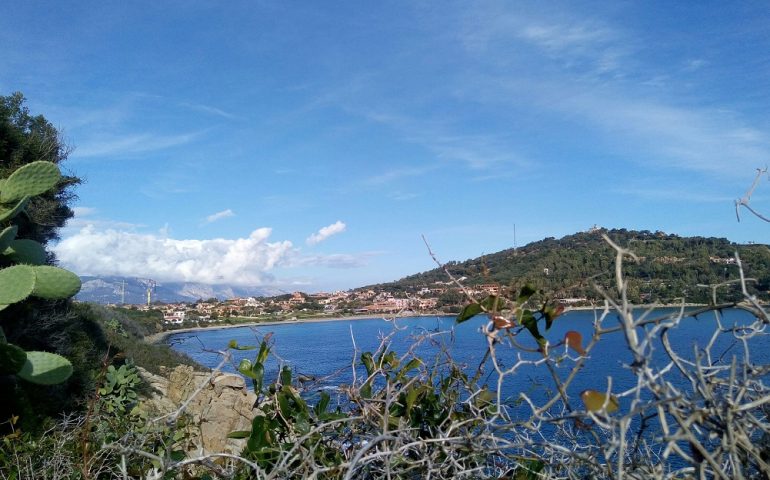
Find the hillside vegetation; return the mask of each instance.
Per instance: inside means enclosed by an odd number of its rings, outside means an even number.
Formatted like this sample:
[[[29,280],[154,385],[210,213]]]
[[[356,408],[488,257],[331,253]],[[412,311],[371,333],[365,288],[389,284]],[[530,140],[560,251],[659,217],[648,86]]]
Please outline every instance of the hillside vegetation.
[[[509,249],[461,262],[449,262],[445,265],[455,278],[467,277],[462,282],[468,286],[492,283],[515,286],[527,281],[559,298],[585,298],[589,300],[599,300],[600,296],[593,284],[606,288],[611,285],[616,253],[602,237],[604,233],[617,244],[629,249],[638,255],[639,262],[628,261],[624,263],[624,271],[629,283],[628,288],[629,300],[636,302],[670,302],[684,297],[693,302],[708,302],[711,290],[697,285],[714,285],[737,276],[738,267],[734,259],[736,251],[743,263],[746,276],[757,280],[749,283],[750,292],[766,300],[770,282],[770,249],[760,244],[740,245],[723,238],[703,237],[682,237],[661,232],[637,231],[622,229],[594,229],[589,232],[581,232],[558,239],[550,237],[516,249]],[[412,291],[447,281],[447,275],[441,268],[431,270],[372,287],[388,291]],[[720,301],[733,301],[741,298],[741,292],[735,287],[720,290]]]

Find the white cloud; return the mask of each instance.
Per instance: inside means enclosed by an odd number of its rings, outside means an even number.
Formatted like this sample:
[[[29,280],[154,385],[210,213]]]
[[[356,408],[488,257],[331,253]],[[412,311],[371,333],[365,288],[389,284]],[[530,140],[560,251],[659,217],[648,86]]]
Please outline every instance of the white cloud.
[[[407,141],[423,147],[441,160],[461,163],[472,169],[485,169],[507,164],[523,167],[530,167],[530,160],[516,152],[507,133],[501,134],[492,133],[484,134],[473,134],[461,133],[458,127],[444,120],[426,119],[405,114],[394,114],[381,110],[363,108],[357,112],[372,121],[386,125],[399,133]],[[418,167],[399,169],[367,179],[367,183],[385,183],[402,177],[422,175],[442,167],[439,165],[424,165]]]
[[[160,281],[187,281],[211,284],[260,285],[273,281],[269,271],[296,253],[290,241],[268,242],[271,228],[260,228],[253,231],[247,238],[231,239],[193,240],[174,239],[152,234],[142,234],[111,229],[99,230],[94,225],[90,225],[64,239],[53,248],[62,265],[82,275],[113,275],[150,278]]]
[[[199,132],[174,135],[140,134],[129,134],[121,136],[104,136],[87,140],[78,146],[72,154],[72,158],[103,157],[142,153],[165,149],[190,143],[201,134]]]
[[[295,257],[291,261],[291,266],[300,267],[306,266],[309,267],[346,268],[358,268],[368,265],[368,258],[380,254],[377,252],[368,252],[359,254],[340,254],[318,255],[303,255]]]
[[[676,106],[652,99],[635,99],[609,93],[598,95],[585,92],[565,101],[557,107],[572,115],[579,115],[609,134],[607,138],[620,137],[624,142],[622,148],[636,147],[641,152],[648,152],[648,161],[659,163],[665,166],[722,175],[740,175],[766,163],[770,150],[770,137],[760,130],[742,121],[740,117],[728,111],[691,107]]]
[[[314,245],[319,243],[334,235],[345,231],[346,227],[345,223],[338,221],[328,226],[321,228],[318,232],[313,234],[306,239],[306,243],[309,245]]]
[[[403,179],[409,177],[421,176],[431,171],[436,170],[439,166],[427,165],[429,166],[400,168],[392,169],[387,171],[370,177],[364,180],[364,185],[380,185]]]
[[[209,106],[207,105],[184,102],[179,105],[186,108],[187,108],[222,117],[231,120],[240,119],[240,117],[216,107]]]
[[[227,209],[207,216],[204,223],[208,224],[222,219],[235,216],[235,213],[231,209]]]
[[[72,210],[75,217],[82,217],[89,216],[93,215],[97,211],[95,208],[91,207],[85,207],[79,206],[77,207],[73,207]]]

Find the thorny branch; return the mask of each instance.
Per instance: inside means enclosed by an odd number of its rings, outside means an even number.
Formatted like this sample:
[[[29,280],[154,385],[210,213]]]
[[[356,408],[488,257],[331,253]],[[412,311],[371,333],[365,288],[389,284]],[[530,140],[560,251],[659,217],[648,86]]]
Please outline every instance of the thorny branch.
[[[757,168],[757,174],[752,184],[742,198],[735,200],[736,217],[739,223],[740,221],[740,207],[742,206],[749,210],[753,214],[762,220],[770,223],[770,219],[753,209],[750,205],[750,200],[756,187],[757,187],[762,176],[767,174],[769,168],[765,167],[766,168]]]

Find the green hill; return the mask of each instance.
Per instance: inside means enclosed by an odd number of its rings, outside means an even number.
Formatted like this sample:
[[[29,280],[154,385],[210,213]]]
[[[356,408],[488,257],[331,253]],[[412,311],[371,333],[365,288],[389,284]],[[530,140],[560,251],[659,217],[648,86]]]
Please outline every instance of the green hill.
[[[669,302],[684,298],[690,302],[708,302],[711,290],[697,285],[712,285],[739,278],[738,266],[734,259],[735,251],[739,254],[746,276],[757,280],[749,283],[749,291],[767,300],[770,287],[770,248],[761,244],[740,245],[723,238],[685,237],[660,232],[595,229],[557,239],[550,237],[516,249],[509,249],[461,262],[450,262],[445,265],[456,278],[466,277],[462,282],[469,286],[494,283],[513,286],[529,282],[557,298],[598,300],[602,298],[593,285],[597,284],[608,289],[614,282],[615,251],[601,238],[604,233],[620,246],[630,249],[640,257],[638,263],[629,260],[624,263],[624,272],[629,282],[629,298],[635,302]],[[368,287],[393,292],[412,292],[449,280],[445,272],[437,268],[392,282]],[[739,286],[733,285],[718,289],[720,301],[739,300],[741,296]]]

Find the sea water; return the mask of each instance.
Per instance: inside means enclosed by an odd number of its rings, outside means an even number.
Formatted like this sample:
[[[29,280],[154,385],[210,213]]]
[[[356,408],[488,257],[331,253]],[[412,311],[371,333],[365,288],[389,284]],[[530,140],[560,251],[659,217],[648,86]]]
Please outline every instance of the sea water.
[[[470,374],[475,373],[485,356],[488,341],[481,330],[486,326],[486,316],[480,315],[458,325],[452,316],[426,316],[391,319],[379,318],[284,324],[205,330],[170,335],[168,342],[173,348],[186,354],[202,365],[212,368],[219,365],[229,342],[234,340],[240,345],[257,345],[266,335],[271,334],[272,354],[265,367],[266,384],[276,378],[281,366],[290,366],[295,375],[314,379],[312,390],[335,390],[337,386],[351,383],[354,373],[353,364],[359,376],[363,371],[359,360],[360,352],[375,351],[385,337],[389,335],[390,348],[398,353],[406,352],[419,337],[430,335],[432,341],[423,343],[416,351],[427,362],[443,349]],[[629,367],[634,359],[621,331],[602,336],[569,387],[568,394],[576,400],[581,391],[588,389],[604,391],[608,388],[608,377],[612,378],[612,392],[617,393],[633,387],[637,381]],[[503,397],[513,403],[523,393],[540,402],[555,394],[555,385],[545,365],[525,365],[504,380],[501,391]],[[715,313],[711,312],[683,319],[677,327],[670,330],[670,341],[677,353],[692,361],[698,351],[708,344],[717,326]],[[570,311],[557,318],[549,331],[540,321],[540,330],[552,346],[558,344],[569,330],[582,333],[584,347],[592,336],[594,323],[600,311]],[[712,349],[712,357],[727,365],[735,355],[740,363],[743,358],[743,350],[732,334],[720,334]],[[495,349],[499,365],[509,368],[520,359],[534,361],[543,358],[540,353],[521,350],[503,340]],[[753,364],[767,364],[770,359],[769,339],[763,335],[750,340]],[[750,324],[754,317],[744,310],[730,309],[721,312],[723,327]],[[225,371],[236,372],[236,367],[242,358],[253,358],[255,351],[230,351],[232,358],[224,367]],[[659,339],[652,345],[653,366],[662,367],[669,362]],[[491,363],[487,361],[480,381],[493,390],[497,389],[497,376],[492,372]],[[563,381],[575,364],[576,354],[570,351],[570,357],[557,365],[556,371]],[[530,349],[538,347],[529,333],[524,329],[516,337],[519,344]],[[611,313],[603,320],[602,327],[607,328],[620,326],[617,314]],[[662,317],[674,311],[660,309],[647,313],[650,318]],[[674,383],[684,385],[685,380],[677,371],[669,374]],[[565,346],[555,347],[559,353],[565,352]],[[629,400],[621,398],[621,407]]]

